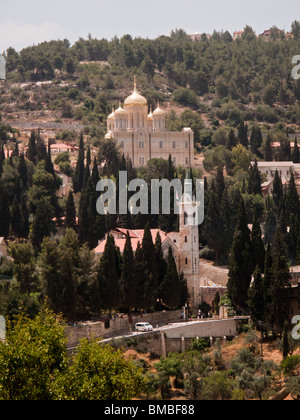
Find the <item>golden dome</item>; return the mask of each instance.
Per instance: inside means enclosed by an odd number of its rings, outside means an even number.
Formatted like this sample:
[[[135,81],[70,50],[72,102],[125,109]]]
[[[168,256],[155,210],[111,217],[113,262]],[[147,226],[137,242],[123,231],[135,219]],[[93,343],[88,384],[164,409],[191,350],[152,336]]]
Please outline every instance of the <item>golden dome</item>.
[[[156,115],[161,115],[161,116],[165,115],[165,112],[160,108],[159,103],[158,101],[157,107],[155,111],[153,113],[154,117]]]
[[[134,90],[132,94],[125,100],[124,104],[125,106],[136,105],[140,105],[147,106],[147,100],[143,96],[138,93],[136,86],[136,77],[134,80]]]
[[[121,107],[121,103],[120,102],[119,107],[114,113],[116,115],[125,114],[127,115],[126,111]]]
[[[113,107],[112,112],[108,117],[108,119],[113,119],[115,115],[115,112]]]

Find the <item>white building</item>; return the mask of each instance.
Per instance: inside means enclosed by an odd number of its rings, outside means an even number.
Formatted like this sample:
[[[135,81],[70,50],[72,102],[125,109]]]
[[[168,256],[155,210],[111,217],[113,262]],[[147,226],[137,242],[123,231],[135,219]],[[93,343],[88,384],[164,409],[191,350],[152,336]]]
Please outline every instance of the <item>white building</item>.
[[[107,133],[105,139],[108,141],[114,138],[120,146],[121,152],[132,160],[133,166],[138,167],[145,166],[150,159],[157,158],[162,158],[167,160],[171,154],[174,165],[189,167],[194,167],[194,132],[189,128],[185,128],[180,132],[170,132],[166,130],[166,113],[160,108],[159,104],[153,113],[149,112],[147,100],[138,93],[135,81],[133,93],[125,101],[124,108],[120,105],[118,109],[108,116],[107,123]]]

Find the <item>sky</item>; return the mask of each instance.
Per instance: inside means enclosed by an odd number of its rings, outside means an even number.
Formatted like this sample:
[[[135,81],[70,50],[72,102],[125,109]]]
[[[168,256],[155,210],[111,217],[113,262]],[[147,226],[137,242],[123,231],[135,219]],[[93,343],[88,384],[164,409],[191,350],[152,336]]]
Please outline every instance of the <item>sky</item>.
[[[294,0],[158,0],[52,0],[48,1],[34,0],[2,0],[0,10],[0,53],[11,46],[18,50],[31,45],[45,41],[63,39],[67,38],[72,44],[81,37],[86,39],[89,33],[94,38],[105,38],[109,40],[115,36],[121,37],[127,33],[134,37],[155,38],[161,35],[169,35],[173,29],[183,29],[190,34],[197,32],[204,33],[211,33],[215,30],[233,32],[244,28],[246,24],[252,26],[256,33],[260,33],[274,25],[281,29],[290,30],[292,22],[300,19],[300,0]]]

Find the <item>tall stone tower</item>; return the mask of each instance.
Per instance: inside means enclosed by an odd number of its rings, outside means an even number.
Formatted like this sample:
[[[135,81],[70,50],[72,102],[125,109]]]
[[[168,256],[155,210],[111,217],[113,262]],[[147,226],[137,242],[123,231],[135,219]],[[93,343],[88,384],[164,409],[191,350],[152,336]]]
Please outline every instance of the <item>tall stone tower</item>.
[[[187,178],[184,183],[184,193],[181,200],[178,204],[181,209],[180,212],[180,227],[179,231],[180,245],[180,269],[184,274],[187,281],[189,291],[191,299],[191,305],[194,307],[199,304],[198,299],[200,288],[199,250],[199,235],[198,216],[199,206],[195,199],[193,196],[193,187],[192,180],[188,171]]]

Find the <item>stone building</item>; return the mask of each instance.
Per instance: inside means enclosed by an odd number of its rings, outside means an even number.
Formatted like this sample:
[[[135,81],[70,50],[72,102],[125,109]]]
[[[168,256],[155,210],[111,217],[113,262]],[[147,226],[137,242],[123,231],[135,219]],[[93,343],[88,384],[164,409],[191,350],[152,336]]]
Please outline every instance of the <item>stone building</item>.
[[[203,301],[203,289],[200,287],[206,287],[207,285],[201,282],[200,272],[199,247],[199,227],[197,222],[198,218],[198,210],[199,206],[192,194],[193,187],[191,179],[185,179],[184,193],[178,203],[181,208],[179,219],[179,232],[174,232],[166,233],[157,229],[151,229],[153,243],[158,232],[161,237],[163,254],[166,260],[168,257],[169,248],[171,247],[176,263],[178,273],[183,272],[184,276],[187,281],[189,291],[191,299],[191,306],[195,308]],[[122,229],[118,228],[109,233],[114,236],[116,246],[118,247],[123,254],[126,240],[127,229]],[[130,235],[132,247],[135,253],[138,243],[142,243],[144,230],[128,230]],[[96,257],[101,258],[104,252],[107,239],[101,241],[94,251]]]
[[[120,106],[109,115],[107,121],[107,133],[105,139],[108,141],[114,138],[120,146],[121,152],[132,160],[133,166],[138,167],[145,166],[150,159],[157,158],[162,158],[167,160],[171,154],[174,165],[180,165],[186,167],[194,167],[194,132],[189,128],[185,128],[180,132],[169,132],[166,128],[166,113],[161,109],[159,103],[153,113],[148,107],[147,99],[140,95],[137,89],[135,80],[133,93],[125,100],[124,107]]]

